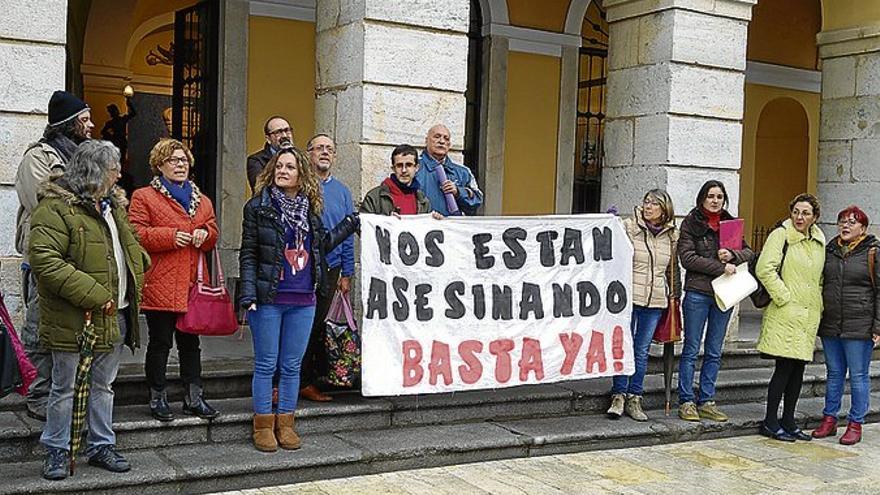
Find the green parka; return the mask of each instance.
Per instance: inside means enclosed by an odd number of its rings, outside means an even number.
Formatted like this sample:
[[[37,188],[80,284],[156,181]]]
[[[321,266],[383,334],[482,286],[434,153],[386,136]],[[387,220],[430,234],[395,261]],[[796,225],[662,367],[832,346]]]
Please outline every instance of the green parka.
[[[763,354],[806,361],[812,361],[816,337],[823,308],[822,295],[822,275],[825,258],[825,238],[821,230],[815,225],[811,226],[809,237],[797,231],[790,220],[786,220],[780,227],[771,232],[763,248],[756,267],[756,276],[766,288],[773,301],[765,310],[757,349]],[[788,246],[784,261],[782,262],[782,251],[786,241]],[[781,279],[777,270],[782,263]]]
[[[101,308],[106,302],[118,300],[118,274],[109,227],[92,202],[78,197],[64,187],[64,177],[56,177],[43,183],[39,194],[40,201],[32,216],[29,244],[29,261],[36,277],[40,301],[40,315],[39,334],[41,343],[51,350],[70,352],[78,352],[77,336],[83,328],[86,311],[91,309],[97,338],[95,352],[108,352],[120,339],[120,331],[116,316],[105,316]],[[149,265],[149,257],[140,245],[127,218],[125,208],[128,203],[123,190],[116,187],[111,198],[112,213],[118,230],[120,243],[125,254],[128,273],[127,297],[130,307],[126,343],[133,351],[139,344],[138,312],[144,272]]]

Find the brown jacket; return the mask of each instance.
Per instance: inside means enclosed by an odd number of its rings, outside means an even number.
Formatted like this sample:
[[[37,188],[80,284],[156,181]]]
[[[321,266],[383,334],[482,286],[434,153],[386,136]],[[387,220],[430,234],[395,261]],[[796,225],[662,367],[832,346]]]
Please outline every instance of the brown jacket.
[[[714,296],[714,291],[711,285],[711,281],[724,273],[724,263],[718,259],[719,241],[719,235],[708,226],[707,220],[699,208],[694,208],[684,219],[680,228],[680,235],[677,250],[682,266],[686,270],[685,283],[685,290],[698,292],[707,295]],[[754,260],[755,254],[743,239],[742,250],[730,250],[735,258],[730,262],[736,265]],[[729,220],[734,219],[726,210],[722,210],[721,220]]]

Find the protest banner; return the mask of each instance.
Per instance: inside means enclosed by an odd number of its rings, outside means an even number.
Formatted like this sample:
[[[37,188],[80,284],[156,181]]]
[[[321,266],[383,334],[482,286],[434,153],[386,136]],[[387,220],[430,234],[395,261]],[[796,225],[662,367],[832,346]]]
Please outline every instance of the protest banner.
[[[586,215],[515,217],[459,217],[436,220],[429,215],[390,217],[361,214],[363,394],[369,396],[416,394],[505,387],[633,373],[634,369],[630,323],[631,311],[632,247],[619,218],[611,215]]]

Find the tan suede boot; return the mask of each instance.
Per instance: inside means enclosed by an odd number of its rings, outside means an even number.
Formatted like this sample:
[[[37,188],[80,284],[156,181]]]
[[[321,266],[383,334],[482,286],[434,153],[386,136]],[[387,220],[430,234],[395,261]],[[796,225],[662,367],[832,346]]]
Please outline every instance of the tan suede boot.
[[[276,414],[275,427],[275,436],[279,444],[283,449],[292,450],[301,448],[301,440],[294,428],[294,413],[287,413],[285,414]]]
[[[278,444],[273,430],[275,426],[275,414],[255,414],[253,417],[253,441],[256,449],[265,452],[277,452]]]

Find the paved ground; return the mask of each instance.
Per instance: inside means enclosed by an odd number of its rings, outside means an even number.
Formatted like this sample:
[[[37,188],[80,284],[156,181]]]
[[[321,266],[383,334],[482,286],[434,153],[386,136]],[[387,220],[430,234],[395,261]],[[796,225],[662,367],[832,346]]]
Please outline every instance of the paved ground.
[[[231,492],[224,495],[345,494],[446,494],[455,495],[478,494],[680,494],[685,493],[757,495],[764,494],[877,494],[880,481],[880,423],[865,426],[865,440],[853,447],[840,446],[835,439],[787,444],[755,436],[637,448],[489,462],[383,474]]]

